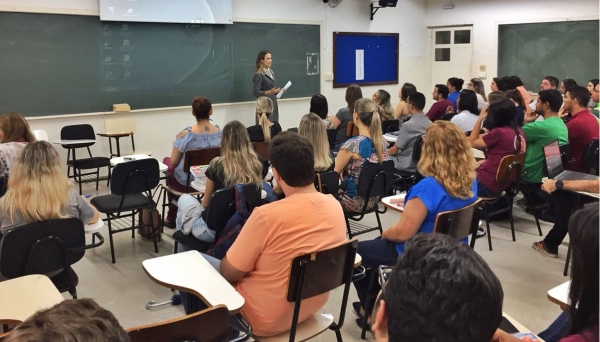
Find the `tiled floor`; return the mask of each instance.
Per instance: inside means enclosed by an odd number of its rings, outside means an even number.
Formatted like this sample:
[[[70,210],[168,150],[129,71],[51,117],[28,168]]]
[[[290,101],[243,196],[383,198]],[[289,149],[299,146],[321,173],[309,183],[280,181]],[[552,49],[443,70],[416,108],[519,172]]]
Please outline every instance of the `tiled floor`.
[[[101,231],[106,240],[104,245],[96,249],[87,251],[85,257],[74,266],[80,280],[78,288],[79,298],[94,298],[100,305],[113,312],[125,328],[161,321],[183,315],[182,306],[169,306],[163,309],[150,311],[145,308],[145,304],[150,300],[160,301],[170,299],[171,291],[151,281],[142,269],[141,262],[146,259],[171,253],[173,246],[173,240],[165,234],[158,254],[154,253],[152,242],[142,239],[137,234],[134,240],[128,232],[115,235],[116,264],[111,264],[107,228]],[[510,226],[507,220],[492,224],[492,232],[493,252],[489,252],[486,239],[478,240],[475,249],[489,264],[501,281],[505,292],[504,311],[534,332],[539,332],[549,325],[560,312],[558,306],[548,301],[546,297],[547,290],[568,280],[562,273],[566,251],[566,247],[561,247],[559,259],[551,259],[532,249],[531,244],[540,239],[532,216],[524,212],[521,208],[515,207],[516,242],[511,241]],[[348,304],[345,323],[342,329],[344,341],[360,341],[360,331],[354,322],[355,318]],[[338,316],[342,294],[341,288],[332,293],[326,309]],[[381,217],[385,228],[399,219],[399,214],[389,212]],[[326,332],[314,341],[335,341],[333,332]],[[376,232],[358,237],[362,240],[377,237]],[[349,303],[358,300],[353,288],[350,293]],[[542,221],[542,228],[545,235],[552,226]],[[86,185],[83,192],[96,194],[91,185]],[[101,187],[99,194],[107,193],[107,189]],[[165,229],[166,234],[172,234],[173,230]],[[374,215],[368,222],[374,222]]]

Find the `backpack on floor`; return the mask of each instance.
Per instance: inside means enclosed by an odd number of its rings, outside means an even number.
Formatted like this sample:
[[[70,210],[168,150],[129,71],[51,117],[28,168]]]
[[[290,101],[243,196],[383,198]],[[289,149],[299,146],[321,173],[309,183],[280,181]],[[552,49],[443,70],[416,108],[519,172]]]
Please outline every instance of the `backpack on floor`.
[[[250,216],[250,213],[247,207],[245,198],[243,185],[237,184],[235,187],[235,199],[236,211],[232,217],[228,220],[224,229],[221,233],[218,239],[214,244],[212,248],[207,251],[207,254],[212,256],[220,260],[224,258],[228,250],[232,246],[244,225]]]
[[[157,234],[157,241],[159,242],[162,240],[161,227],[162,220],[158,210],[154,208],[153,210],[147,209],[141,209],[139,212],[138,221],[140,225],[138,232],[142,237],[147,239],[154,240],[154,235]],[[152,214],[152,223],[150,217]]]

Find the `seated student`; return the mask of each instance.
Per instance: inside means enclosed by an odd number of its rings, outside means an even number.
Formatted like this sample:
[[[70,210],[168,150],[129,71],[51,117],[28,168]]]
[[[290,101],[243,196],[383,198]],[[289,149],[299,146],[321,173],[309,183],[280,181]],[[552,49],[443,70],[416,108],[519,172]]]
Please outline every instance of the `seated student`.
[[[74,217],[79,218],[85,224],[98,222],[99,212],[73,189],[68,179],[61,169],[60,160],[58,153],[51,144],[45,141],[31,142],[23,148],[14,165],[8,184],[8,189],[5,195],[0,201],[0,231],[4,236],[11,230],[25,224],[63,218]]]
[[[130,338],[113,314],[109,311],[100,307],[93,299],[68,299],[50,308],[39,311],[20,324],[5,337],[4,342],[36,342],[43,341],[66,342],[80,342],[84,341],[103,342],[129,342]]]
[[[313,113],[310,113],[303,116],[298,128],[298,133],[307,138],[313,147],[315,160],[315,171],[319,172],[334,171],[334,160],[333,155],[329,149],[329,144],[325,127],[322,125],[320,117]]]
[[[521,129],[516,126],[515,121],[516,110],[512,101],[506,99],[492,103],[485,109],[481,113],[468,139],[474,148],[486,149],[487,157],[479,166],[476,171],[477,175],[477,181],[478,197],[492,197],[496,194],[502,191],[501,186],[496,180],[496,175],[501,162],[504,157],[515,154],[525,153],[526,147],[525,135]],[[479,128],[483,119],[488,122],[490,129],[489,133],[480,135]]]
[[[560,83],[560,87],[559,88],[560,92],[564,97],[567,93],[567,92],[571,87],[576,86],[577,86],[577,82],[574,79],[566,78]]]
[[[269,121],[269,117],[273,112],[273,102],[269,97],[263,96],[256,99],[256,116],[258,120],[258,125],[251,126],[247,128],[249,137],[251,142],[270,142],[273,137],[280,133],[282,129],[279,123]]]
[[[588,82],[587,88],[591,96],[590,101],[589,101],[587,106],[590,111],[592,111],[598,105],[598,101],[594,98],[593,94],[600,81],[598,80],[600,79],[593,79]]]
[[[599,240],[598,227],[600,223],[597,203],[590,203],[581,210],[574,213],[569,222],[569,229],[570,245],[572,249],[572,264],[571,285],[569,289],[569,297],[570,305],[568,310],[562,313],[553,324],[538,336],[546,341],[577,342],[599,341],[599,299]],[[497,330],[493,341],[502,342],[521,342],[521,340],[501,330]]]
[[[426,103],[425,96],[419,92],[414,92],[407,98],[407,107],[412,118],[401,126],[395,145],[391,147],[387,150],[388,154],[393,161],[396,169],[411,172],[416,172],[416,164],[412,157],[414,146],[417,139],[421,137],[432,122],[422,113]]]
[[[516,115],[515,119],[519,127],[522,127],[524,123],[524,119],[525,111],[526,107],[524,99],[521,97],[521,93],[517,90],[507,90],[506,93],[507,97],[513,102],[516,107]]]
[[[259,336],[271,336],[289,329],[293,313],[293,304],[286,301],[286,291],[291,259],[301,254],[324,250],[338,246],[346,241],[346,234],[344,216],[339,202],[332,196],[318,193],[314,186],[314,154],[310,142],[296,133],[283,132],[271,141],[271,149],[269,154],[275,180],[285,195],[284,199],[255,208],[235,241],[220,264],[219,269],[224,278],[233,283],[236,289],[246,300],[241,312],[251,325],[254,333]],[[300,310],[299,321],[304,321],[316,312],[327,302],[328,293],[303,300]]]
[[[448,87],[449,91],[448,100],[453,103],[454,108],[457,108],[457,100],[462,89],[464,82],[465,81],[459,78],[453,77],[447,80],[447,82],[446,86]]]
[[[225,125],[222,136],[221,147],[221,155],[212,160],[205,172],[206,178],[206,186],[201,205],[192,195],[184,194],[178,200],[178,211],[176,223],[177,229],[182,229],[186,235],[190,233],[199,240],[212,243],[215,237],[215,231],[210,229],[206,223],[207,210],[213,193],[222,188],[232,187],[238,184],[255,184],[257,188],[264,187],[267,193],[272,192],[269,185],[262,182],[263,165],[250,142],[246,129],[243,124],[235,120]]]
[[[407,100],[409,95],[417,91],[416,86],[411,83],[404,83],[402,87],[399,92],[398,96],[400,100],[394,111],[394,117],[402,122],[410,117],[409,111],[407,107]]]
[[[355,84],[351,84],[346,90],[345,96],[345,100],[347,104],[347,107],[341,108],[337,113],[331,120],[333,128],[337,130],[336,143],[335,151],[339,150],[341,144],[345,142],[348,138],[346,134],[348,123],[353,120],[354,106],[356,101],[362,98],[362,92],[360,87]]]
[[[473,91],[476,93],[478,104],[478,109],[481,109],[480,110],[487,105],[487,98],[485,92],[485,88],[483,82],[480,80],[482,79],[474,78],[466,85],[468,89]]]
[[[458,114],[452,117],[451,122],[458,126],[463,132],[471,131],[474,127],[475,122],[479,119],[479,112],[477,98],[474,91],[468,90],[462,90],[458,98],[457,103],[458,107],[457,110]]]
[[[364,201],[368,200],[368,208],[375,206],[380,198],[375,198],[365,199],[357,195],[358,183],[361,171],[366,163],[381,163],[387,160],[387,152],[381,129],[381,122],[376,110],[378,106],[370,99],[360,99],[354,104],[353,122],[358,127],[359,135],[349,139],[342,145],[335,160],[335,170],[340,176],[342,180],[340,186],[340,200],[343,208],[348,211],[360,211],[364,205]]]
[[[10,170],[21,151],[27,144],[36,140],[32,132],[31,131],[28,123],[22,115],[16,112],[8,112],[0,116],[0,178],[2,178],[6,181],[10,175]]]
[[[170,158],[166,158],[162,161],[169,167],[168,177],[166,181],[167,186],[179,192],[191,192],[196,191],[192,188],[187,186],[187,176],[183,169],[183,158],[185,151],[195,149],[219,147],[221,143],[221,139],[222,133],[219,127],[210,123],[210,117],[213,111],[211,101],[205,97],[199,96],[193,99],[192,108],[192,113],[196,120],[196,125],[186,128],[176,136]],[[175,221],[177,213],[177,207],[173,204],[176,196],[167,191],[169,204],[167,216],[164,219],[164,225],[169,228],[175,228]]]
[[[391,201],[397,205],[405,208],[399,221],[393,226],[384,231],[381,237],[373,240],[359,242],[357,253],[361,255],[363,266],[376,270],[379,265],[393,265],[400,254],[404,252],[405,242],[418,233],[432,233],[436,217],[440,212],[459,209],[473,203],[477,200],[477,185],[475,181],[475,162],[466,135],[455,125],[446,121],[436,121],[427,128],[423,144],[421,158],[418,165],[418,170],[425,178],[411,188],[403,200]],[[354,311],[364,313],[370,270],[367,277],[354,283],[360,302],[353,303]],[[380,289],[375,281],[373,288],[375,296]]]
[[[570,180],[559,181],[551,179],[546,179],[543,183],[541,189],[547,193],[552,195],[553,200],[557,203],[560,203],[554,224],[552,228],[545,237],[543,241],[534,242],[532,247],[548,257],[554,258],[558,258],[558,249],[568,232],[568,223],[572,213],[577,210],[577,206],[594,200],[588,196],[580,196],[574,191],[583,191],[593,193],[599,193],[599,180]]]
[[[451,101],[447,100],[448,95],[449,91],[447,86],[442,84],[436,84],[432,93],[433,99],[435,101],[427,113],[426,116],[433,122],[440,119],[445,115],[449,113],[454,113],[456,107],[454,105]]]
[[[522,182],[521,191],[538,191],[541,185],[543,176],[543,166],[544,162],[543,145],[547,144],[556,139],[558,139],[559,144],[564,144],[568,142],[568,137],[567,128],[558,115],[561,106],[563,101],[561,94],[556,90],[543,90],[538,93],[535,113],[526,113],[524,120],[523,133],[524,131],[527,146],[523,177]],[[543,117],[544,121],[536,121],[538,115]]]
[[[374,310],[372,328],[376,342],[399,341],[458,342],[468,341],[479,342],[491,342],[494,334],[502,319],[502,306],[504,295],[500,281],[481,256],[472,249],[447,235],[439,234],[418,234],[407,242],[405,251],[388,275],[387,281],[378,297]]]
[[[587,104],[590,98],[590,94],[588,90],[582,86],[573,86],[567,90],[566,96],[564,98],[564,111],[571,113],[572,117],[566,124],[572,157],[574,161],[565,167],[571,170],[585,173],[589,171],[585,169],[581,160],[586,149],[592,140],[599,140],[599,127],[598,120],[591,114],[587,108]]]
[[[519,76],[514,75],[516,76],[510,76],[511,81],[517,91],[519,91],[525,105],[523,106],[525,107],[530,103],[532,102],[532,98],[528,91],[526,90],[522,81]]]
[[[595,88],[591,95],[592,99],[596,104],[596,106],[591,112],[596,118],[600,117],[600,84],[596,84]]]
[[[312,96],[310,103],[310,107],[309,112],[317,115],[321,118],[326,129],[330,129],[333,128],[332,123],[328,115],[328,104],[327,100],[325,96],[321,94],[317,94]]]
[[[378,89],[372,96],[372,100],[383,109],[382,116],[381,120],[394,120],[394,110],[390,102],[391,98],[390,94],[386,91],[382,89]]]
[[[490,88],[492,92],[502,92],[506,91],[505,78],[495,77],[492,80],[491,84],[490,82]]]

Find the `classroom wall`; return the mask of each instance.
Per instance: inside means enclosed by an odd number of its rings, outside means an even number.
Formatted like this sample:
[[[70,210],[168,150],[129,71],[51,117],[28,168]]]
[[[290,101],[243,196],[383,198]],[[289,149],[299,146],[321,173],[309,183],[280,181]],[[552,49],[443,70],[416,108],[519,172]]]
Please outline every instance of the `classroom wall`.
[[[469,24],[473,25],[473,46],[472,77],[478,77],[480,65],[487,65],[487,77],[484,82],[487,91],[492,78],[497,76],[497,48],[498,26],[500,24],[561,21],[566,20],[599,19],[599,4],[598,0],[498,0],[489,0],[485,1],[477,0],[427,0],[425,23],[428,27]],[[455,4],[455,8],[451,10],[443,10],[442,6],[449,3]],[[428,57],[431,50],[431,40],[427,43]],[[429,67],[427,71],[430,74]]]
[[[333,71],[332,35],[334,31],[365,32],[400,32],[399,73],[400,83],[411,81],[421,88],[425,88],[426,80],[423,76],[427,68],[424,57],[427,49],[427,30],[423,22],[425,15],[425,3],[420,0],[400,0],[397,8],[387,8],[378,11],[373,22],[369,18],[369,0],[346,0],[336,8],[330,8],[320,0],[301,0],[287,1],[263,0],[233,0],[233,15],[235,20],[242,21],[291,22],[322,22],[322,33],[321,70],[322,76],[321,91],[328,98],[331,115],[339,109],[346,106],[344,99],[344,89],[332,89],[332,82],[324,82],[324,73]],[[136,147],[141,150],[151,150],[155,157],[162,157],[170,154],[173,138],[184,127],[194,123],[190,108],[147,111],[117,115],[134,117],[137,123],[136,140]],[[30,11],[34,12],[94,14],[98,12],[97,0],[28,0],[25,6],[21,0],[0,0],[0,11]],[[32,129],[47,129],[51,141],[59,138],[61,127],[71,124],[90,123],[97,132],[104,132],[104,115],[93,115],[82,117],[71,116],[62,118],[36,119],[30,121]],[[215,106],[213,120],[222,127],[229,121],[237,119],[248,125],[254,124],[253,103]],[[280,101],[280,121],[283,128],[296,127],[302,115],[307,114],[309,107],[309,99]],[[93,148],[94,153],[108,155],[108,142],[102,137]],[[380,87],[391,93],[394,99],[393,104],[397,104],[398,85]],[[365,87],[363,91],[364,97],[370,97],[379,87]],[[122,150],[129,150],[129,142],[124,139]],[[251,71],[248,73],[248,88],[251,92]],[[274,60],[273,68],[277,70],[277,56],[273,56]],[[66,152],[61,151],[62,157],[66,159]],[[262,49],[267,47],[257,47],[257,52]]]

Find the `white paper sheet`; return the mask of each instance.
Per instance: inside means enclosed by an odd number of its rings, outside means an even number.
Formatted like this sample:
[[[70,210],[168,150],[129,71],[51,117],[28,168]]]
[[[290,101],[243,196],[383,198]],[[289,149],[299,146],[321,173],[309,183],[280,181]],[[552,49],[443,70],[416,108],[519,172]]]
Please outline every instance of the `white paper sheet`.
[[[360,80],[364,80],[364,50],[356,50],[356,75],[355,80],[359,81]]]
[[[284,87],[276,96],[278,99],[281,98],[285,91],[287,91],[288,88],[292,85],[291,81],[288,81],[286,85]]]

